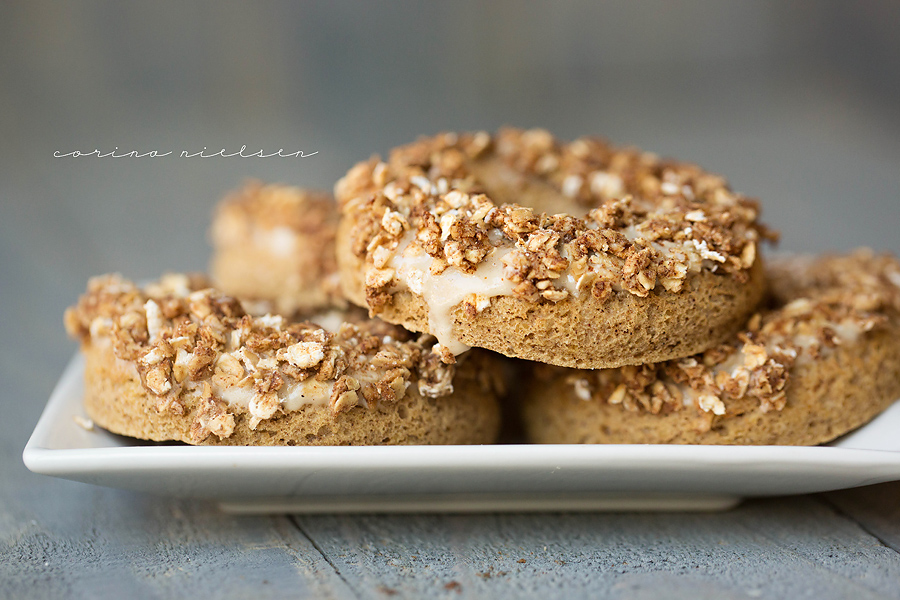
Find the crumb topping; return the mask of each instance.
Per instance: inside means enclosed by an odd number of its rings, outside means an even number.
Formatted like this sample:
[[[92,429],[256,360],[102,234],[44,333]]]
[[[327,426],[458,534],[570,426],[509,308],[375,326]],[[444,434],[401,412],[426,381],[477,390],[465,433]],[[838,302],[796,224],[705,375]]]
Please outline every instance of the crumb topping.
[[[567,379],[577,397],[586,401],[595,399],[623,407],[627,410],[663,414],[691,407],[709,415],[726,415],[735,408],[737,401],[753,400],[762,412],[782,410],[786,402],[786,389],[793,365],[807,364],[845,344],[853,343],[869,332],[900,324],[900,261],[888,255],[876,256],[867,249],[846,256],[824,257],[817,260],[787,260],[770,268],[773,286],[772,307],[753,316],[745,329],[730,342],[691,357],[654,364],[593,371],[571,371]]]
[[[196,443],[213,434],[221,438],[232,435],[236,405],[243,405],[251,415],[250,428],[308,402],[323,402],[336,414],[360,406],[366,408],[401,399],[412,383],[428,398],[452,394],[455,367],[442,362],[432,349],[435,339],[427,335],[413,341],[398,328],[382,323],[344,322],[336,332],[329,332],[310,322],[289,322],[276,315],[249,316],[239,301],[214,290],[203,277],[167,276],[143,289],[115,274],[90,279],[86,294],[64,314],[67,332],[85,344],[110,344],[117,359],[137,373],[145,389],[157,398],[157,410],[183,414],[185,394],[199,397],[199,407],[190,433]]]
[[[211,229],[212,243],[220,256],[228,257],[227,250],[243,250],[249,245],[271,257],[269,260],[286,261],[295,271],[281,298],[275,298],[283,311],[290,312],[297,308],[312,308],[344,305],[339,286],[334,245],[339,216],[335,200],[328,192],[303,189],[279,184],[265,184],[252,180],[226,198],[217,206]],[[232,268],[227,258],[221,258],[213,263],[217,278],[227,285],[233,278],[221,272]],[[246,297],[246,290],[238,288],[235,292]]]
[[[367,261],[366,293],[373,311],[386,302],[398,284],[395,270],[385,268],[395,253],[413,246],[431,257],[430,273],[437,276],[450,266],[470,275],[495,251],[504,248],[504,276],[514,284],[513,296],[534,301],[558,302],[584,292],[604,300],[613,290],[624,290],[643,298],[659,287],[671,292],[680,292],[688,275],[703,270],[724,273],[744,282],[756,258],[758,242],[776,237],[758,222],[758,202],[731,191],[724,178],[704,172],[694,165],[665,160],[633,148],[616,148],[596,138],[584,138],[562,144],[544,130],[502,129],[497,135],[444,133],[394,150],[386,163],[375,157],[354,167],[334,188],[343,211],[358,216],[352,251]]]
[[[805,257],[773,261],[769,268],[769,275],[776,300],[785,303],[804,294],[827,299],[835,305],[849,306],[861,311],[890,314],[900,313],[900,264],[895,257],[887,253],[879,254],[868,248],[861,248],[845,255],[832,255],[819,258]]]
[[[295,231],[307,234],[329,233],[333,239],[337,217],[332,196],[326,191],[310,190],[279,184],[264,184],[260,181],[250,180],[245,183],[243,187],[226,197],[217,209],[222,213],[231,213],[239,216],[241,221],[252,223],[263,228],[288,227]]]

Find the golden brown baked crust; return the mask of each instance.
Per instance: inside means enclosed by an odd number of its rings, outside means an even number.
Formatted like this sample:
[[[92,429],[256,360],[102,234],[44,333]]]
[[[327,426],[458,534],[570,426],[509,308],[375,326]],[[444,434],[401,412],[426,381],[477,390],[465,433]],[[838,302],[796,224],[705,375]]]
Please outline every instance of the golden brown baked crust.
[[[343,213],[338,235],[338,262],[346,297],[387,320],[418,331],[429,331],[456,354],[471,344],[514,356],[565,366],[600,368],[662,360],[700,351],[725,340],[749,316],[763,293],[756,245],[769,234],[757,221],[758,203],[730,191],[725,181],[692,165],[665,161],[633,149],[616,149],[596,139],[584,138],[564,145],[542,130],[523,131],[507,129],[492,137],[487,134],[441,134],[394,150],[386,164],[376,158],[353,168],[334,188]],[[701,325],[696,313],[706,313]]]
[[[334,254],[334,241],[338,218],[337,206],[329,193],[250,181],[226,198],[216,209],[210,235],[214,251],[211,263],[211,272],[218,288],[226,293],[247,300],[261,300],[273,302],[277,312],[288,315],[297,311],[313,311],[342,304]]]
[[[844,256],[781,262],[771,268],[772,307],[752,317],[746,329],[728,343],[689,358],[612,370],[588,371],[536,366],[535,377],[524,403],[524,420],[531,440],[543,443],[666,443],[810,445],[827,442],[865,423],[900,397],[900,262],[889,256],[874,257],[869,250]]]
[[[175,275],[142,289],[117,276],[94,277],[77,305],[65,312],[68,333],[80,339],[87,358],[85,406],[93,421],[116,433],[154,440],[176,439],[193,444],[273,444],[488,443],[494,441],[500,423],[496,400],[499,384],[486,353],[468,355],[453,365],[444,364],[432,348],[435,340],[426,336],[415,339],[399,328],[375,321],[367,323],[345,323],[333,334],[310,322],[291,323],[276,315],[253,317],[245,313],[239,301],[206,287],[203,279]]]

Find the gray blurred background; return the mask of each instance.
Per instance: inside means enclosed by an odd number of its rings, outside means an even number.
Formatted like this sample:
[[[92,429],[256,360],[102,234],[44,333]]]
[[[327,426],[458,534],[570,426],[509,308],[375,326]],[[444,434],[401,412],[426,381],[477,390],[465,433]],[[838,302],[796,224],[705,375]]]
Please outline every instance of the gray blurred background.
[[[23,422],[22,444],[63,365],[76,346],[62,333],[62,313],[94,274],[117,270],[132,278],[153,278],[165,270],[204,270],[209,256],[205,235],[214,202],[248,176],[328,189],[357,160],[442,129],[493,129],[504,124],[545,127],[566,139],[589,133],[695,162],[727,176],[736,189],[763,200],[765,220],[783,233],[782,250],[818,251],[866,245],[899,252],[900,238],[900,1],[813,2],[587,1],[540,4],[522,2],[360,3],[117,2],[65,3],[25,1],[0,4],[0,363],[4,380]],[[306,158],[177,158],[181,150],[237,151],[243,145],[252,150],[318,153]],[[112,150],[174,151],[165,158],[53,158],[53,152]],[[40,373],[36,381],[21,382],[21,373]]]

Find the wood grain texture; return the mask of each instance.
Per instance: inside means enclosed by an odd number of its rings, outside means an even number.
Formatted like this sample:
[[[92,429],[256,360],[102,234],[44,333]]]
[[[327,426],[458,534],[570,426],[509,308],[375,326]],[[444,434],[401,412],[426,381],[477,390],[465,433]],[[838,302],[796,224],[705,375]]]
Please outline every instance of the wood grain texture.
[[[823,495],[824,500],[848,518],[858,523],[866,530],[895,551],[900,552],[900,481],[861,489],[844,490]]]
[[[258,598],[353,598],[353,594],[324,559],[287,517],[232,517],[220,513],[213,504],[158,498],[29,475],[13,478],[6,467],[0,472],[4,486],[0,499],[0,598],[166,598],[173,597]]]
[[[636,597],[723,598],[789,597],[794,598],[900,598],[900,555],[813,497],[752,501],[730,512],[711,514],[595,514],[294,517],[299,527],[318,544],[359,598],[375,598],[381,596],[413,597],[632,598]]]

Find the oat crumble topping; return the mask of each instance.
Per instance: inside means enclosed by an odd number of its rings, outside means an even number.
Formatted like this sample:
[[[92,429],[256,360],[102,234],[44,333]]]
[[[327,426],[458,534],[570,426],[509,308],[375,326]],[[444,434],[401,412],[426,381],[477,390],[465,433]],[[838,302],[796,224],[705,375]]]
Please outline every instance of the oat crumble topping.
[[[505,276],[514,283],[513,296],[534,301],[559,302],[574,294],[588,293],[603,300],[615,289],[643,297],[660,287],[670,292],[680,291],[688,274],[702,270],[725,273],[744,282],[756,258],[758,243],[776,236],[757,221],[759,206],[756,201],[732,192],[723,178],[705,172],[694,165],[665,160],[633,148],[616,148],[596,138],[584,138],[562,144],[544,130],[501,129],[494,137],[484,132],[469,134],[444,133],[394,150],[386,163],[376,157],[355,167],[336,185],[335,192],[345,214],[356,214],[359,220],[351,250],[367,262],[366,292],[369,305],[376,314],[397,286],[396,273],[386,266],[402,244],[414,243],[432,258],[431,274],[439,274],[450,266],[472,274],[495,247],[513,248],[504,258]],[[537,198],[541,211],[519,198]]]
[[[357,406],[368,407],[401,399],[413,382],[427,398],[452,394],[454,366],[443,363],[432,349],[434,338],[424,335],[414,340],[399,328],[382,323],[345,323],[333,334],[310,322],[289,322],[278,316],[249,316],[237,299],[216,292],[201,276],[172,275],[143,289],[115,274],[91,278],[86,294],[64,314],[67,332],[85,344],[110,343],[116,358],[134,367],[144,388],[157,399],[157,410],[184,414],[184,394],[196,395],[201,400],[190,433],[196,443],[212,434],[224,439],[234,433],[234,407],[224,396],[235,393],[249,394],[250,427],[286,412],[285,400],[293,387],[308,382],[331,392],[326,401],[334,415]]]
[[[852,343],[868,332],[900,323],[900,261],[889,255],[876,256],[869,250],[861,250],[846,256],[823,257],[817,260],[790,260],[771,266],[770,274],[775,284],[771,309],[753,315],[746,329],[732,341],[691,357],[654,364],[590,371],[571,371],[567,379],[577,397],[585,401],[598,400],[622,406],[627,410],[663,414],[692,407],[710,415],[726,415],[734,400],[755,399],[762,412],[783,410],[786,400],[785,392],[792,366],[813,361],[843,344]],[[559,371],[557,367],[541,367]]]
[[[279,184],[264,184],[259,181],[251,180],[225,198],[218,208],[219,212],[236,214],[243,223],[253,223],[263,228],[288,227],[298,232],[310,234],[317,234],[330,231],[332,238],[336,222],[333,197],[326,191],[310,190]]]
[[[240,268],[253,268],[235,260],[235,253],[242,255],[250,247],[252,256],[262,253],[264,257],[258,268],[264,273],[273,265],[280,269],[291,268],[287,282],[281,282],[281,293],[273,298],[281,312],[289,313],[295,310],[345,305],[339,286],[334,245],[339,218],[336,204],[330,193],[278,184],[266,184],[252,180],[225,198],[216,208],[211,230],[211,240],[216,251],[213,262],[213,272],[223,290],[243,296],[270,293],[250,289],[237,282]],[[270,285],[278,290],[278,282],[272,281]]]

